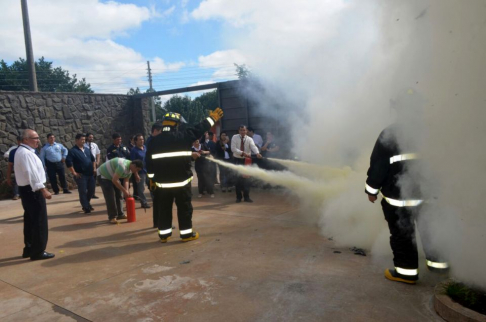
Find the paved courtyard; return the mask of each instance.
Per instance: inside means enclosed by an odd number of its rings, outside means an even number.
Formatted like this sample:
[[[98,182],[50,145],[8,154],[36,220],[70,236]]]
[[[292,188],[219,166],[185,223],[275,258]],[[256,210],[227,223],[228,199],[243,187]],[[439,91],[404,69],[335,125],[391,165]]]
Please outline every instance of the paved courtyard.
[[[96,194],[102,198],[92,201],[95,211],[90,215],[83,214],[76,194],[54,196],[48,203],[49,225],[49,240],[47,250],[56,254],[55,259],[44,261],[32,261],[21,258],[23,243],[22,226],[22,210],[20,201],[5,200],[0,202],[0,321],[301,321],[441,321],[432,308],[433,283],[426,281],[414,286],[389,282],[383,276],[383,267],[373,263],[372,256],[358,256],[346,248],[338,249],[332,240],[320,235],[317,227],[298,212],[298,201],[281,191],[252,191],[253,204],[244,203],[236,204],[234,193],[217,193],[215,198],[194,198],[194,226],[201,235],[199,240],[181,244],[177,229],[172,239],[166,244],[159,243],[156,230],[152,228],[152,208],[144,212],[137,202],[137,222],[109,225],[100,187]]]

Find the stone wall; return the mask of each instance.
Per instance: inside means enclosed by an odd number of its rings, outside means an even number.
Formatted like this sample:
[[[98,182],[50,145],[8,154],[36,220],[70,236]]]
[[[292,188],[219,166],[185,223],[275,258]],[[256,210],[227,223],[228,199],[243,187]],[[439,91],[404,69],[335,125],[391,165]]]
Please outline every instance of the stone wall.
[[[0,151],[2,155],[0,163],[0,169],[6,174],[6,163],[3,159],[3,153],[12,145],[16,144],[16,136],[22,133],[22,129],[29,128],[36,130],[41,138],[41,145],[47,143],[46,134],[53,133],[56,137],[56,141],[70,148],[74,145],[74,138],[76,134],[90,132],[94,134],[96,142],[102,151],[102,160],[106,154],[106,149],[112,142],[111,135],[115,132],[121,133],[124,145],[129,144],[129,137],[134,134],[140,132],[146,135],[150,134],[150,125],[148,100],[134,99],[130,96],[114,94],[58,93],[32,92],[10,92],[0,91]]]

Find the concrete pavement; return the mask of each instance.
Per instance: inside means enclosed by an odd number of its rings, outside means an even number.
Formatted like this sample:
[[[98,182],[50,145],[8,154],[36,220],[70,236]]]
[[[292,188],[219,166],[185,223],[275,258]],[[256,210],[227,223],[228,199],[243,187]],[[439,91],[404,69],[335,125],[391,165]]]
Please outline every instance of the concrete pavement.
[[[152,228],[152,208],[145,213],[137,202],[137,222],[114,225],[108,223],[101,191],[97,186],[97,194],[101,198],[92,201],[95,211],[90,215],[83,214],[76,194],[54,196],[48,203],[49,225],[49,239],[47,251],[57,254],[54,259],[34,262],[21,258],[23,245],[22,228],[22,210],[20,201],[0,200],[0,321],[296,321],[441,321],[432,308],[433,284],[425,282],[412,286],[387,281],[383,276],[384,268],[373,263],[372,256],[358,256],[346,248],[338,249],[331,240],[319,235],[317,226],[304,218],[299,212],[297,200],[281,191],[252,191],[253,204],[244,203],[236,204],[234,193],[216,193],[216,198],[194,198],[194,226],[201,235],[199,240],[181,244],[177,229],[168,244],[159,244],[156,230]],[[178,227],[176,217],[173,224]]]

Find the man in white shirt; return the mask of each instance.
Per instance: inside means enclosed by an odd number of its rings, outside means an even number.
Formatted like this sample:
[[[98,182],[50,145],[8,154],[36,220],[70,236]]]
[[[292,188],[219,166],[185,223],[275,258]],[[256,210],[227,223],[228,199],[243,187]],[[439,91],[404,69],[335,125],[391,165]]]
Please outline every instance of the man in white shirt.
[[[87,133],[86,136],[86,142],[84,146],[90,149],[90,150],[92,154],[95,159],[97,169],[100,165],[100,160],[101,152],[97,144],[93,142],[94,140],[94,135],[91,133]],[[99,199],[99,197],[94,194],[90,197],[93,199]],[[94,176],[96,181],[96,173]]]
[[[46,199],[51,199],[52,196],[45,186],[46,178],[43,165],[39,157],[34,153],[39,144],[39,135],[34,130],[28,129],[23,131],[22,142],[15,154],[14,168],[24,211],[24,241],[25,245],[22,257],[25,258],[30,257],[31,260],[41,260],[53,258],[55,255],[45,251],[48,238],[48,231],[47,216]]]
[[[240,125],[239,130],[239,134],[233,136],[231,142],[231,150],[233,154],[235,164],[240,165],[245,165],[245,158],[251,158],[251,153],[256,154],[257,158],[261,159],[262,157],[259,151],[252,138],[247,135],[247,129],[245,125]],[[239,175],[236,180],[236,201],[237,203],[241,202],[243,196],[245,202],[253,202],[250,198],[249,194],[250,190],[250,183],[248,179],[243,177],[244,176]]]

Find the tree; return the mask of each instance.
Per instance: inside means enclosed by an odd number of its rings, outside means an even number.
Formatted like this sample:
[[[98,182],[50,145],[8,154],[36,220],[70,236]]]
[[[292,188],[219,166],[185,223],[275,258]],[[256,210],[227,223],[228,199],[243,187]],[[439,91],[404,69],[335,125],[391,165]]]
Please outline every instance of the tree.
[[[189,126],[195,125],[199,123],[209,114],[200,102],[193,100],[187,95],[183,96],[175,95],[165,102],[163,108],[166,110],[158,109],[157,112],[157,119],[162,119],[164,115],[167,111],[179,113],[183,116]]]
[[[212,90],[214,91],[204,93],[198,97],[197,97],[193,100],[196,101],[200,103],[204,109],[209,110],[213,110],[218,107],[219,107],[219,103],[217,90]]]
[[[234,64],[236,68],[236,72],[239,79],[245,79],[250,78],[253,76],[251,71],[246,65],[246,64],[239,65],[235,63]]]
[[[37,77],[38,89],[42,92],[79,92],[94,93],[90,84],[86,82],[85,77],[78,81],[76,73],[70,76],[69,71],[61,69],[63,67],[52,67],[53,62],[48,62],[42,56],[35,64],[35,68]],[[28,68],[26,60],[20,58],[9,66],[3,59],[0,62],[0,90],[11,91],[29,91],[29,85]]]

